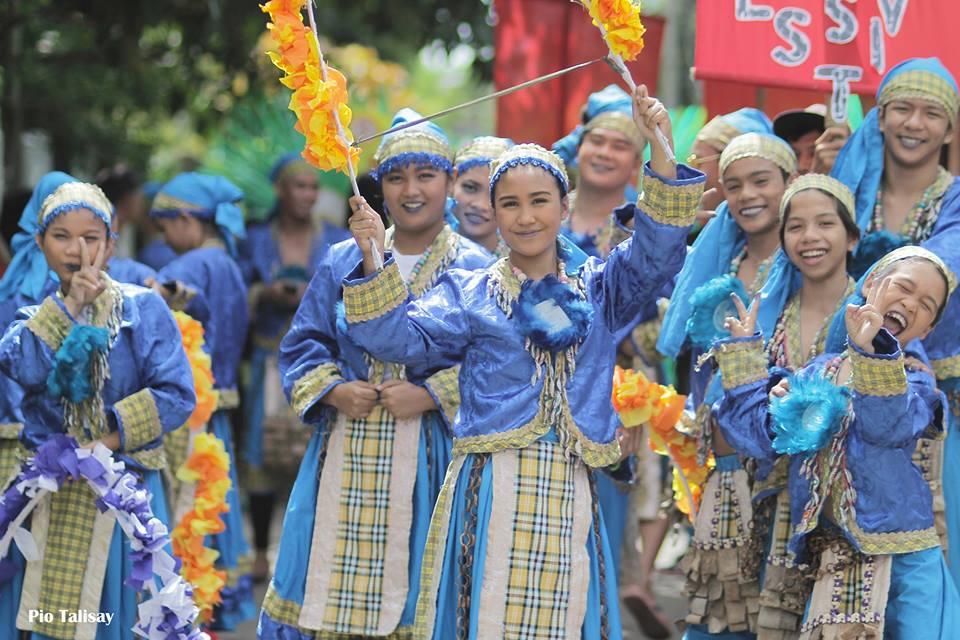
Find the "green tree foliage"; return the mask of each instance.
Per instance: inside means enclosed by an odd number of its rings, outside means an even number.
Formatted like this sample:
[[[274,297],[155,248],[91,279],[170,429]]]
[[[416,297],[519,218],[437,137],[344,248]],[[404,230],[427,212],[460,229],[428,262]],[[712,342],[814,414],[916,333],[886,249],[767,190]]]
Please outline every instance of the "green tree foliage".
[[[0,34],[3,95],[2,110],[7,184],[19,181],[19,131],[42,130],[50,136],[55,166],[87,174],[120,158],[144,167],[155,149],[186,130],[204,135],[213,130],[256,80],[260,55],[254,55],[266,21],[255,0],[5,0],[0,9]],[[491,33],[488,2],[444,2],[417,0],[389,3],[378,0],[324,0],[316,10],[320,31],[334,43],[357,42],[376,46],[386,59],[402,60],[437,39],[449,47],[464,41],[484,51],[476,64],[489,67]]]

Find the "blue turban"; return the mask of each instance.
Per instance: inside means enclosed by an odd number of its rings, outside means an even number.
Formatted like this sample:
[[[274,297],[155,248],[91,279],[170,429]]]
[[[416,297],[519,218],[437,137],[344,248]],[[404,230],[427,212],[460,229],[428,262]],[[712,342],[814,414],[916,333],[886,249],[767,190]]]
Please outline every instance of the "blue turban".
[[[937,58],[915,59],[906,60],[892,68],[883,79],[877,94],[878,106],[870,110],[859,129],[853,134],[841,150],[830,174],[845,184],[853,191],[856,201],[856,218],[861,231],[867,231],[872,219],[883,172],[884,156],[884,141],[879,126],[879,107],[898,97],[922,97],[942,104],[953,122],[956,118],[958,94],[957,84],[953,76]]]
[[[37,184],[31,197],[24,209],[19,222],[20,231],[12,239],[13,258],[0,283],[0,300],[7,300],[19,293],[35,300],[39,297],[49,276],[49,269],[42,251],[34,239],[40,229],[38,219],[44,200],[63,184],[78,181],[66,173],[56,171],[45,174]]]
[[[642,150],[646,142],[632,119],[632,97],[617,85],[611,84],[602,90],[591,94],[584,108],[581,124],[577,125],[570,133],[553,144],[552,150],[561,157],[567,166],[571,168],[576,167],[576,156],[584,134],[595,128],[609,129],[623,133],[636,145],[638,152]]]
[[[245,228],[242,210],[237,203],[243,199],[244,195],[240,189],[224,177],[190,172],[180,174],[164,185],[154,199],[150,214],[154,217],[174,217],[184,213],[216,225],[224,239],[231,255],[236,255],[236,239],[245,238]]]

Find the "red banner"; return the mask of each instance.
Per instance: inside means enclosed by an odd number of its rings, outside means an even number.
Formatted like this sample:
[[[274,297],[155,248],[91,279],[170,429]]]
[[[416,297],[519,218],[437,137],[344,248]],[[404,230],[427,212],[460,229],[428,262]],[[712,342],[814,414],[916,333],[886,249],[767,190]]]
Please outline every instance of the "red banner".
[[[905,58],[938,56],[954,74],[960,72],[960,47],[956,46],[956,29],[960,21],[960,2],[949,0],[710,0],[697,3],[697,36],[695,68],[697,78],[834,92],[874,94],[885,72]]]
[[[494,5],[498,21],[494,31],[496,53],[494,71],[494,83],[497,91],[553,71],[607,54],[607,46],[583,7],[568,0],[496,0]],[[518,142],[535,142],[547,147],[570,131],[579,121],[581,109],[590,94],[610,84],[623,84],[619,76],[603,62],[499,99],[497,106],[497,135],[512,138]],[[628,64],[637,83],[646,83],[655,94],[664,21],[654,17],[643,17],[646,30],[644,51],[636,61]]]

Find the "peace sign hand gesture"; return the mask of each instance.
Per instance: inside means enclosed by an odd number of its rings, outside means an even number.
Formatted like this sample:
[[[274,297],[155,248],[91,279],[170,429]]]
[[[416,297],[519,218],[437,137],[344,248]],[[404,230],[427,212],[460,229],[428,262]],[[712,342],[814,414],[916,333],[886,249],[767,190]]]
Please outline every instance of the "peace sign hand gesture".
[[[69,289],[64,299],[64,303],[70,313],[75,317],[97,298],[106,288],[106,282],[103,277],[102,269],[108,252],[105,244],[101,244],[95,254],[91,258],[86,241],[82,238],[78,238],[80,258],[80,269],[72,274],[69,285]]]
[[[872,290],[868,296],[865,304],[860,306],[851,304],[846,307],[845,320],[849,341],[866,353],[874,353],[873,341],[881,328],[883,323],[883,311],[881,304],[889,287],[891,281],[891,277],[886,277],[876,286]]]
[[[731,316],[726,318],[724,326],[730,333],[732,338],[746,338],[753,337],[756,332],[756,327],[759,308],[759,295],[755,295],[752,300],[749,309],[745,307],[739,296],[732,292],[731,297],[737,308],[739,317],[735,318]]]

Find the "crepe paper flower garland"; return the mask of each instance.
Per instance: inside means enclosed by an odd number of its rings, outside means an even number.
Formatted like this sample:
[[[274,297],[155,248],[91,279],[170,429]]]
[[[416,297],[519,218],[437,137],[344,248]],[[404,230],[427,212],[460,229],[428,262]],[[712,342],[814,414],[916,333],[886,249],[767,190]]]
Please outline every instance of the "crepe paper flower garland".
[[[634,61],[643,50],[645,28],[641,21],[641,3],[637,0],[582,0],[583,6],[587,9],[594,24],[602,29],[610,51],[626,61]]]
[[[0,498],[0,559],[6,559],[11,542],[15,542],[28,561],[35,559],[39,551],[31,533],[21,525],[44,496],[57,491],[67,481],[86,481],[97,496],[96,503],[101,512],[110,510],[128,539],[131,549],[131,575],[124,584],[138,591],[146,588],[150,595],[138,607],[138,621],[132,630],[137,636],[151,640],[208,640],[209,636],[195,627],[199,611],[192,601],[192,586],[176,572],[176,561],[164,550],[170,539],[166,525],[155,516],[150,505],[151,496],[134,473],[127,471],[124,463],[114,458],[110,450],[98,442],[93,449],[81,447],[71,436],[58,434],[52,436],[37,449],[33,457],[22,464],[21,471]],[[155,583],[154,576],[159,577],[160,587]]]
[[[192,440],[193,449],[182,467],[175,473],[182,482],[195,484],[193,507],[175,527],[172,533],[174,555],[181,560],[180,574],[193,585],[193,598],[200,611],[199,620],[209,623],[214,607],[222,601],[222,591],[226,584],[226,572],[215,569],[215,562],[219,555],[217,551],[204,545],[206,536],[224,531],[225,525],[220,515],[228,511],[226,497],[232,485],[229,475],[229,459],[223,442],[215,436],[203,431],[216,409],[219,393],[215,390],[210,357],[204,349],[205,343],[203,325],[183,312],[174,312],[193,375],[197,404],[186,425],[194,432]]]
[[[197,403],[195,408],[188,420],[187,425],[194,430],[204,427],[209,421],[216,408],[219,394],[214,388],[211,357],[204,349],[205,344],[204,331],[202,324],[182,311],[173,311],[182,338],[183,344],[192,372]]]
[[[181,575],[194,586],[193,598],[200,610],[200,621],[209,622],[215,605],[221,603],[221,592],[226,583],[227,572],[215,569],[215,562],[219,556],[219,552],[204,545],[207,536],[223,532],[225,525],[220,515],[230,510],[225,499],[232,485],[229,473],[230,461],[223,442],[213,434],[198,433],[193,442],[193,450],[185,463],[177,472],[177,478],[183,482],[195,483],[194,506],[177,524],[172,534],[174,555],[181,560]]]
[[[649,381],[643,373],[615,367],[612,402],[626,428],[632,428],[645,424],[650,425],[649,446],[653,452],[669,457],[673,463],[673,486],[675,502],[682,512],[692,517],[696,512],[710,465],[697,465],[697,439],[675,429],[682,416],[686,397],[678,394],[672,386],[665,386]]]
[[[297,116],[296,129],[307,138],[302,157],[312,165],[323,171],[355,172],[360,154],[359,149],[352,147],[353,137],[348,128],[352,118],[352,112],[347,104],[348,98],[346,79],[339,71],[327,65],[325,75],[321,65],[319,48],[310,28],[303,23],[302,11],[307,2],[303,0],[268,0],[260,9],[271,17],[267,27],[276,48],[267,53],[274,65],[285,73],[280,82],[293,92],[288,106]],[[341,130],[346,139],[342,141],[340,137]]]

